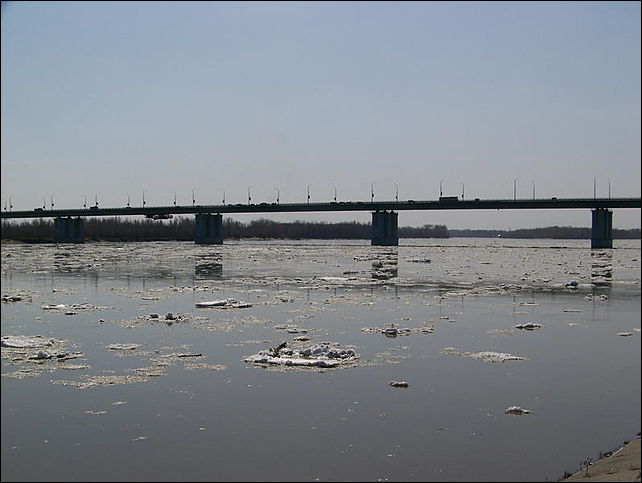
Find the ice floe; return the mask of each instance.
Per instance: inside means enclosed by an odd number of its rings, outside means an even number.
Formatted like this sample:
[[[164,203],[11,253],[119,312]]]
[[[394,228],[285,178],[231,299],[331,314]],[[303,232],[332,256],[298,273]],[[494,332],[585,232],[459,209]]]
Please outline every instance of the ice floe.
[[[452,347],[446,347],[441,350],[441,352],[446,354],[463,356],[464,357],[476,359],[483,362],[492,362],[490,363],[502,362],[512,360],[526,360],[526,357],[518,356],[507,353],[504,353],[492,351],[483,351],[474,353],[472,352],[465,352],[459,351]]]
[[[514,327],[518,329],[531,330],[538,329],[542,327],[541,324],[537,323],[527,322],[529,323],[519,324]]]
[[[197,302],[195,305],[200,308],[224,308],[222,309],[231,308],[245,308],[252,307],[252,304],[245,302],[232,298],[223,299],[210,301]]]
[[[505,414],[516,415],[521,415],[530,414],[531,412],[530,410],[522,408],[518,406],[511,406],[505,410]]]
[[[283,342],[278,347],[260,351],[257,354],[246,357],[243,362],[258,364],[286,366],[305,367],[333,368],[355,362],[360,357],[352,347],[342,347],[338,344],[325,342],[300,348],[295,348],[287,347],[287,342]]]

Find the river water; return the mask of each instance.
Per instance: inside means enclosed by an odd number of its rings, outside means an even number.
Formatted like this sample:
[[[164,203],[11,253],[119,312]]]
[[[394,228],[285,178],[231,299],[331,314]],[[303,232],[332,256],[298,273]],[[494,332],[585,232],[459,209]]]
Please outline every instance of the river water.
[[[590,250],[588,240],[402,239],[399,247],[370,247],[367,241],[226,241],[221,247],[179,242],[2,245],[2,345],[20,335],[54,344],[23,349],[2,347],[2,481],[45,481],[545,481],[576,471],[583,460],[616,448],[640,431],[640,240],[615,240],[613,250]],[[357,353],[336,367],[306,367],[248,363],[246,358],[284,343],[286,348],[333,347]],[[228,299],[243,303],[226,307],[197,307],[198,303]],[[522,414],[505,413],[513,405],[528,411]],[[408,383],[406,388],[390,386],[393,381]],[[533,330],[515,328],[530,323]],[[383,333],[395,327],[398,335]]]

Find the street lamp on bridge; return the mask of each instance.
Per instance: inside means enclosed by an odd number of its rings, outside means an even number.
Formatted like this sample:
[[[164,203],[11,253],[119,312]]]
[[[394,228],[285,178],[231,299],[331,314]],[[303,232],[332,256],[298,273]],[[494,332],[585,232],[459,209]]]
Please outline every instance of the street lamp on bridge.
[[[532,198],[535,199],[535,184],[534,180],[531,180],[532,186]]]
[[[516,200],[516,187],[518,179],[519,178],[515,178],[513,183],[514,187],[514,200]]]
[[[338,201],[337,200],[337,190],[336,186],[333,185],[334,191],[334,202]]]
[[[310,185],[307,185],[307,204],[310,204]]]

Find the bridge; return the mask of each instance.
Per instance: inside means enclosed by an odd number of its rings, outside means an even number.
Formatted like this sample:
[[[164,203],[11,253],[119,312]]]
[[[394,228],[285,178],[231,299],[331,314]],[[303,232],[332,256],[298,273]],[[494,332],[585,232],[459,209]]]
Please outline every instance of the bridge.
[[[84,241],[83,221],[84,217],[101,216],[144,216],[154,219],[164,219],[176,214],[195,214],[194,239],[197,244],[223,244],[222,213],[268,213],[368,211],[372,212],[372,245],[398,246],[398,211],[407,210],[495,210],[534,209],[592,209],[592,225],[591,248],[612,248],[612,208],[641,208],[641,198],[561,198],[533,199],[461,199],[457,197],[441,197],[437,200],[374,201],[366,202],[358,201],[314,203],[280,203],[236,204],[171,206],[99,208],[97,205],[81,209],[50,209],[38,208],[28,211],[1,211],[1,219],[54,218],[53,242],[62,243],[80,243]]]

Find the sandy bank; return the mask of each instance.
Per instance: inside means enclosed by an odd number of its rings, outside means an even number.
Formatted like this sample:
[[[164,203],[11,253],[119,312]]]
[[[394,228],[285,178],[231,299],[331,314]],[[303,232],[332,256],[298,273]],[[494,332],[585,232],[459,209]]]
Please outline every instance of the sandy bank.
[[[640,439],[639,435],[636,439],[627,444],[612,455],[601,459],[592,464],[587,471],[584,469],[567,478],[559,481],[589,481],[620,482],[637,482],[641,481],[641,448]]]

